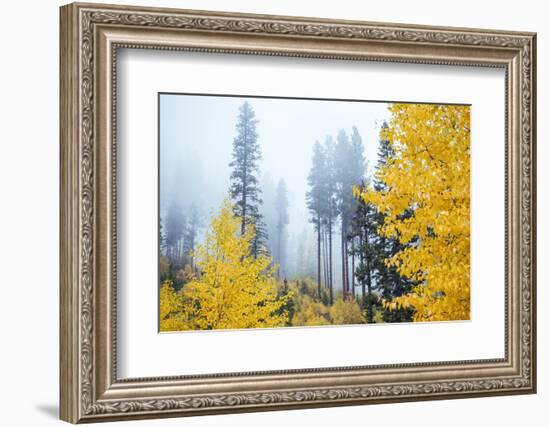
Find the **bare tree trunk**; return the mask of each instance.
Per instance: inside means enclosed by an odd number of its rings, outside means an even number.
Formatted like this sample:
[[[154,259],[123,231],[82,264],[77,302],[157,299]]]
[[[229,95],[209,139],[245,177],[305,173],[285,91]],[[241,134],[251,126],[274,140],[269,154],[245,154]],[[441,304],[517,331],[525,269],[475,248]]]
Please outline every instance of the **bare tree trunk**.
[[[318,214],[317,219],[317,275],[318,295],[320,299],[321,297],[321,228],[320,217]]]
[[[178,265],[182,266],[181,265],[181,261],[183,256],[182,255],[182,240],[181,238],[178,242],[178,250],[177,255],[178,253],[177,259]]]
[[[360,260],[361,266],[364,266],[364,252],[363,241],[363,237],[361,234],[360,241],[360,245],[361,249],[360,254]],[[365,284],[365,280],[363,277],[361,280],[361,286],[362,294],[361,305],[363,306],[365,299],[366,293]]]
[[[367,282],[368,299],[367,312],[367,323],[374,323],[373,314],[372,288],[371,277],[371,268],[370,261],[371,260],[367,259],[367,278],[366,276]]]
[[[277,227],[277,261],[279,265],[279,267],[277,271],[277,277],[280,278],[281,276],[282,263],[281,260],[281,231],[279,227]]]
[[[355,300],[355,238],[354,236],[351,240],[351,295]]]
[[[342,218],[341,231],[341,249],[342,271],[342,286],[343,298],[345,301],[347,292],[346,283],[345,276],[346,278],[346,271],[345,266],[346,262],[345,253],[344,232],[345,228],[345,223],[343,219]]]
[[[371,273],[371,265],[370,258],[367,258],[366,263],[366,280],[368,300],[367,305],[367,323],[374,323],[373,314],[372,290]],[[368,252],[369,243],[368,233],[365,236],[365,247]]]
[[[324,269],[325,289],[329,289],[329,281],[328,260],[328,240],[326,228],[324,228],[323,235],[323,253]]]
[[[348,296],[350,293],[349,270],[349,260],[348,245],[346,236],[344,236],[344,249],[345,269],[345,284]]]
[[[333,305],[334,298],[333,297],[333,282],[332,259],[332,219],[330,216],[329,218],[328,232],[329,234],[328,238],[329,240],[329,263],[328,261],[329,269],[329,305]]]
[[[188,255],[187,248],[187,241],[184,237],[184,239],[182,239],[181,248],[181,252],[180,256],[182,268],[186,265],[187,261],[187,253]]]

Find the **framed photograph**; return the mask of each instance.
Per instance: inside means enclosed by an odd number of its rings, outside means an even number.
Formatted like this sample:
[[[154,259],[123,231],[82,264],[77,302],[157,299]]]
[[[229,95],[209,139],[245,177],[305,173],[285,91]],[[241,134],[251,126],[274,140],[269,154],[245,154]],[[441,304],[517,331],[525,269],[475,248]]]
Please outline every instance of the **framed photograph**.
[[[536,392],[536,223],[535,140],[536,36],[530,33],[88,4],[73,4],[61,7],[61,56],[60,113],[61,157],[60,418],[73,423],[85,422],[529,393]]]

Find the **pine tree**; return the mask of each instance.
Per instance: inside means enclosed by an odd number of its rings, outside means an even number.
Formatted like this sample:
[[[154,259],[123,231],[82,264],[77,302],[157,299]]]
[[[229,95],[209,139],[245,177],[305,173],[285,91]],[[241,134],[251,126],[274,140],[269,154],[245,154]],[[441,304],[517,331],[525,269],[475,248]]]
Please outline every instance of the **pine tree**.
[[[375,255],[374,260],[376,272],[375,274],[377,291],[384,300],[389,300],[401,296],[410,292],[414,284],[413,281],[399,274],[396,267],[388,265],[386,260],[392,258],[407,246],[401,243],[397,237],[392,238],[377,234],[375,242]],[[380,172],[385,168],[394,155],[390,142],[386,135],[389,128],[387,122],[384,121],[381,127],[378,151],[378,156],[375,177],[373,186],[375,191],[380,192],[386,192],[388,187]],[[403,307],[394,310],[384,309],[383,318],[385,322],[397,322],[412,321],[413,309]],[[377,228],[384,224],[384,215],[376,210],[373,219],[376,224]],[[412,211],[409,210],[402,215],[403,219],[412,215]]]
[[[366,164],[364,154],[364,147],[361,136],[356,126],[353,126],[352,130],[351,139],[350,154],[349,167],[351,175],[352,187],[364,182],[366,171]],[[346,254],[348,259],[351,255],[352,270],[351,271],[351,279],[349,273],[346,274],[350,283],[352,296],[355,297],[355,251],[356,239],[352,230],[353,225],[349,224],[347,232],[346,241],[351,246],[348,253],[346,246]],[[350,220],[352,223],[358,207],[358,202],[353,195],[353,187],[350,191],[352,195],[353,200],[349,214]],[[345,265],[348,266],[348,261]]]
[[[335,144],[332,137],[328,136],[325,141],[325,145],[324,149],[326,154],[325,168],[323,172],[323,186],[324,191],[323,198],[323,223],[325,227],[328,242],[327,259],[327,269],[329,293],[329,304],[332,305],[334,301],[333,266],[333,244],[332,240],[334,223],[338,215],[337,204],[337,185],[335,179],[336,170],[335,167]]]
[[[326,157],[323,148],[317,140],[313,147],[312,165],[307,179],[309,188],[306,197],[307,206],[311,215],[310,222],[314,223],[314,228],[317,235],[317,275],[318,293],[319,299],[321,296],[321,251],[322,221],[325,207],[324,203],[325,193],[325,179],[324,175],[326,168]]]
[[[355,271],[355,275],[361,287],[361,304],[366,313],[366,317],[367,323],[374,323],[374,308],[377,304],[378,298],[373,292],[373,278],[377,257],[377,253],[375,243],[377,236],[377,214],[376,210],[372,205],[368,204],[359,196],[357,196],[357,204],[352,221],[351,234],[357,238],[358,244],[353,248],[354,254],[358,256],[358,262]],[[357,188],[356,194],[365,191],[368,187],[368,183],[362,182]]]
[[[262,206],[260,210],[267,235],[268,236],[267,243],[268,250],[270,254],[277,254],[277,224],[276,201],[276,184],[268,171],[262,174],[261,180]]]
[[[344,300],[346,297],[348,289],[348,284],[346,268],[347,261],[346,252],[346,237],[349,221],[349,212],[351,207],[351,203],[348,199],[348,194],[347,190],[349,185],[349,194],[351,197],[351,175],[349,167],[349,163],[351,155],[350,144],[347,133],[342,128],[337,135],[337,140],[334,152],[334,175],[337,193],[336,198],[337,207],[341,225],[340,230],[341,263],[342,273],[342,288]]]
[[[380,234],[379,229],[384,223],[385,216],[371,203],[365,201],[360,195],[368,191],[383,192],[387,191],[387,185],[380,176],[379,171],[383,169],[394,155],[387,138],[381,137],[379,141],[378,156],[373,184],[365,182],[355,188],[355,194],[357,201],[356,210],[353,217],[350,238],[354,241],[358,240],[351,253],[358,257],[358,262],[355,272],[361,288],[361,300],[366,313],[366,318],[369,323],[374,321],[374,308],[380,305],[380,299],[389,300],[410,291],[412,286],[411,280],[401,276],[396,267],[388,264],[388,260],[404,248],[397,238],[391,238]],[[412,317],[412,308],[401,308],[394,310],[384,309],[382,317],[385,322],[397,322],[410,321]],[[388,124],[383,123],[380,135],[384,136]]]
[[[284,180],[280,179],[277,186],[275,206],[277,214],[277,252],[276,257],[279,264],[279,276],[281,272],[286,275],[285,265],[286,245],[286,228],[289,223],[288,204],[288,198],[286,184]]]
[[[355,243],[350,239],[351,227],[351,222],[356,208],[357,202],[353,194],[353,187],[360,184],[364,177],[365,169],[364,149],[361,136],[358,131],[355,125],[352,129],[351,139],[343,129],[338,134],[334,157],[335,169],[335,175],[334,177],[337,188],[337,204],[341,227],[340,229],[342,269],[342,285],[344,299],[350,293],[350,281],[349,262],[350,254],[353,258],[354,249],[348,249],[348,243]],[[354,275],[352,270],[351,288],[354,288]]]
[[[236,129],[236,135],[233,141],[232,161],[228,165],[233,169],[230,178],[230,196],[233,202],[235,215],[240,219],[240,229],[241,235],[245,234],[250,226],[255,227],[255,236],[251,244],[252,255],[256,257],[261,253],[266,251],[266,232],[259,209],[262,203],[260,186],[258,181],[259,165],[261,158],[261,153],[256,126],[258,121],[255,117],[255,113],[249,102],[245,101],[240,108]]]
[[[389,127],[385,120],[382,124],[380,132],[381,138],[380,136],[377,155],[378,157],[377,161],[375,177],[374,182],[374,189],[379,192],[382,191],[387,191],[387,186],[383,179],[380,175],[380,171],[386,166],[388,162],[394,155],[394,153],[391,147],[390,142],[386,136]]]

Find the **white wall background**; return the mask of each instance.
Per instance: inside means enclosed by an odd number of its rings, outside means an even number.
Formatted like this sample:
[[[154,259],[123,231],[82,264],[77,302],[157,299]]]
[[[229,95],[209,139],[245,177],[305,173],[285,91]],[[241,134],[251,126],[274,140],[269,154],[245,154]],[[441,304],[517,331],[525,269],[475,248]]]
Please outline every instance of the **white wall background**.
[[[0,317],[2,349],[0,353],[0,417],[3,425],[47,426],[62,424],[57,419],[58,385],[58,102],[58,6],[63,4],[56,0],[8,2],[2,7],[0,86],[0,237]],[[550,116],[550,104],[547,77],[550,73],[550,35],[544,3],[533,0],[485,2],[466,0],[460,2],[387,0],[379,2],[286,0],[257,1],[251,0],[132,0],[134,4],[174,7],[409,23],[538,31],[538,122],[539,193],[538,216],[538,245],[539,257],[538,286],[539,318],[538,325],[539,395],[485,398],[385,405],[244,414],[168,420],[127,422],[124,426],[171,425],[204,426],[230,425],[251,426],[366,424],[381,425],[434,426],[443,424],[447,427],[490,424],[500,426],[543,425],[550,403],[550,378],[547,367],[550,353],[550,341],[547,335],[550,315],[544,303],[550,295],[546,287],[550,269],[545,259],[550,250],[547,240],[550,196],[546,189],[550,171],[544,165],[550,161],[549,148],[543,143],[548,137],[550,127],[541,118]]]

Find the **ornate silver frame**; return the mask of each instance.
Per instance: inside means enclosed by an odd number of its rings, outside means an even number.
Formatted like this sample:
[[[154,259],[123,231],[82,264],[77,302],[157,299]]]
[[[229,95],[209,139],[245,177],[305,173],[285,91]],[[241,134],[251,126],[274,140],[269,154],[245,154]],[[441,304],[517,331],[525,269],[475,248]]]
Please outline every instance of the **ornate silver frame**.
[[[536,276],[535,89],[536,34],[531,33],[431,27],[347,21],[88,4],[73,4],[61,7],[60,136],[61,140],[60,297],[60,417],[71,423],[144,418],[452,398],[536,392],[535,280]],[[506,177],[506,291],[506,338],[504,359],[244,373],[186,377],[119,380],[116,374],[116,231],[115,141],[116,121],[116,53],[118,47],[181,50],[339,59],[501,67],[506,70]]]

